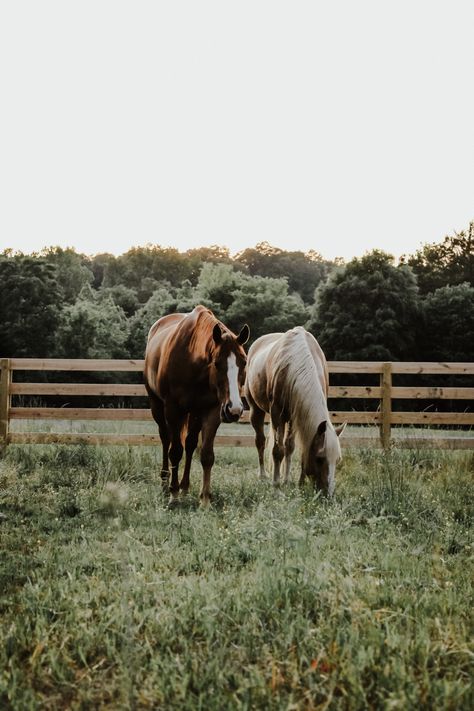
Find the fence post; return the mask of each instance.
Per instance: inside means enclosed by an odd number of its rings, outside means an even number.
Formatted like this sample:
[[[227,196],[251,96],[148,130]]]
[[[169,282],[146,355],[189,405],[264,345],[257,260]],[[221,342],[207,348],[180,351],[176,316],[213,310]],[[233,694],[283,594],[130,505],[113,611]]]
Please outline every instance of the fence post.
[[[4,450],[8,443],[9,425],[9,412],[11,401],[10,388],[11,378],[10,359],[6,358],[0,359],[0,451]]]
[[[391,435],[391,404],[392,374],[392,366],[391,362],[384,362],[382,368],[382,372],[380,377],[381,393],[381,412],[380,435],[382,446],[385,450],[390,449]]]

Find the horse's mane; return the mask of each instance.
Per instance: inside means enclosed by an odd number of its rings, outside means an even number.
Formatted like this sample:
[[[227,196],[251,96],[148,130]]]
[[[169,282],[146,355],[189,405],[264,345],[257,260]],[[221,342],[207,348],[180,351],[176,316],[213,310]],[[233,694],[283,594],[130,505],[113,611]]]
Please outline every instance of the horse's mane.
[[[326,396],[321,383],[325,378],[325,363],[321,360],[320,364],[316,364],[308,344],[306,331],[301,327],[297,327],[283,334],[281,346],[275,355],[273,385],[273,389],[278,388],[279,398],[288,412],[293,423],[294,431],[303,451],[307,450],[313,439],[321,422],[327,420],[326,449],[327,456],[337,458],[340,454],[340,447],[338,438],[331,423],[327,407]]]
[[[187,322],[187,327],[191,329],[190,346],[197,353],[206,354],[207,345],[210,340],[212,345],[212,334],[214,326],[218,323],[223,333],[229,331],[224,324],[218,320],[211,310],[198,304],[194,309],[189,316],[193,318]]]

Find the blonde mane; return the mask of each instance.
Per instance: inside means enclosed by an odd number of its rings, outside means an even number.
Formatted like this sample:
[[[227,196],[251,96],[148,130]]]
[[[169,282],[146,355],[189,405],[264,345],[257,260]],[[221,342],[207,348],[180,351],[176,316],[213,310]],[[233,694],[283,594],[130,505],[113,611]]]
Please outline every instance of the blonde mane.
[[[315,361],[307,340],[307,332],[301,327],[296,327],[284,334],[281,347],[275,356],[273,382],[279,391],[281,399],[293,422],[295,433],[302,451],[307,450],[311,443],[321,422],[327,421],[325,449],[327,459],[334,462],[342,456],[338,437],[331,423],[323,384],[326,380],[325,364],[323,360]]]

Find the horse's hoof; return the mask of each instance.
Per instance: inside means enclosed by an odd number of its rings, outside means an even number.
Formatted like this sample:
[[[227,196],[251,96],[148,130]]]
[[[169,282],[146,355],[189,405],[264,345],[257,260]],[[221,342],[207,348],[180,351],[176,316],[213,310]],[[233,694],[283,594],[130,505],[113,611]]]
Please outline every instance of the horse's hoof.
[[[168,504],[168,508],[169,510],[177,508],[179,505],[179,498],[175,495],[172,494],[169,499]]]
[[[200,507],[202,510],[206,510],[210,508],[211,501],[210,498],[201,498],[200,501]]]

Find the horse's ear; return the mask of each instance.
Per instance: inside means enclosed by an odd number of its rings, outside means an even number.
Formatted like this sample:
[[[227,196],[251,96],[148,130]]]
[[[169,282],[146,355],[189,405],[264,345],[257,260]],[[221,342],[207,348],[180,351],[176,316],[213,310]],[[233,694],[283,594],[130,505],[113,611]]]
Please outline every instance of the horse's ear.
[[[222,331],[220,325],[216,323],[213,329],[213,338],[214,342],[218,345],[222,342]]]
[[[248,340],[250,335],[250,331],[249,327],[246,323],[242,328],[239,334],[238,333],[237,341],[240,345],[244,345]]]
[[[322,421],[319,426],[313,440],[313,445],[315,449],[315,455],[318,456],[322,455],[324,453],[325,441],[325,435],[327,427],[327,421]]]
[[[345,422],[334,429],[338,437],[343,434],[344,431],[347,425],[347,422]]]

